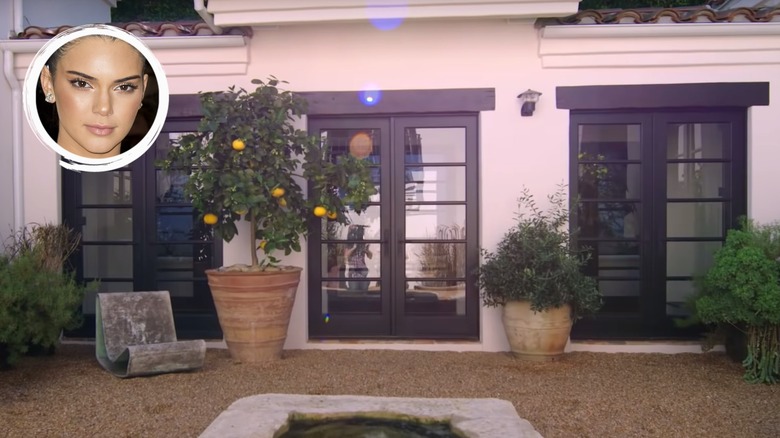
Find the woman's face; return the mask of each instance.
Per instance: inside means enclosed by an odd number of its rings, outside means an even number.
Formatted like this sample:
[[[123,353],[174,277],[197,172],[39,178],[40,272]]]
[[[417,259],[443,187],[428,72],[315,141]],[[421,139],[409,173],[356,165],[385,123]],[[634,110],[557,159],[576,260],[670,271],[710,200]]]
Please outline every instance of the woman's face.
[[[58,144],[68,151],[86,158],[107,158],[120,154],[120,144],[132,127],[143,98],[148,76],[143,74],[144,59],[135,48],[121,40],[110,40],[99,37],[82,37],[67,48],[59,59],[53,73],[45,67],[40,78],[44,93],[53,93],[59,120]]]

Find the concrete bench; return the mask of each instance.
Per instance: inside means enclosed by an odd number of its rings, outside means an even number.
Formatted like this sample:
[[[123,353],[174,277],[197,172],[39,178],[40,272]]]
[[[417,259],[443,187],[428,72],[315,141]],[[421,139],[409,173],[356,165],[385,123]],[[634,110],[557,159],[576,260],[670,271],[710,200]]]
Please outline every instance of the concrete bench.
[[[177,341],[169,292],[165,291],[142,292],[98,293],[96,300],[96,356],[98,361],[106,370],[121,378],[194,370],[202,367],[205,359],[206,346],[204,340]]]

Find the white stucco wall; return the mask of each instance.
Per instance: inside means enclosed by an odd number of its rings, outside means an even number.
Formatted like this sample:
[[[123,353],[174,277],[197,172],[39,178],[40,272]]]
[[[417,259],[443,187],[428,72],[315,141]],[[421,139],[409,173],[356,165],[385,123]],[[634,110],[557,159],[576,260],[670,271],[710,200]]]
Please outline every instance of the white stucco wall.
[[[492,248],[512,221],[517,197],[523,184],[541,199],[561,182],[568,182],[568,140],[569,112],[555,107],[555,86],[711,82],[733,82],[770,81],[771,103],[779,100],[780,56],[756,61],[750,52],[722,53],[720,58],[691,45],[682,66],[672,65],[656,54],[679,50],[681,37],[653,40],[653,45],[632,38],[580,40],[576,38],[553,47],[543,41],[531,21],[479,20],[409,21],[393,31],[381,31],[366,23],[313,24],[255,28],[248,47],[213,49],[163,48],[161,42],[155,50],[168,73],[171,94],[185,94],[224,89],[232,84],[251,88],[250,79],[274,75],[289,82],[289,88],[298,91],[333,91],[360,90],[370,82],[385,90],[495,87],[497,107],[480,115],[480,242],[483,247]],[[749,214],[760,221],[780,219],[780,206],[774,194],[780,184],[776,163],[780,162],[780,150],[775,144],[780,134],[777,105],[751,108],[749,115]],[[59,217],[59,181],[56,157],[36,141],[25,122],[25,217],[28,221]],[[406,348],[500,351],[509,348],[496,309],[482,309],[480,343],[397,344]],[[307,288],[304,280],[299,289],[286,348],[346,348],[326,343],[307,342]],[[521,117],[517,94],[530,87],[543,93],[533,117]],[[225,245],[224,263],[247,262],[244,238]],[[598,56],[599,62],[577,53],[585,49],[610,46],[613,56]],[[305,254],[297,254],[287,262],[305,265]],[[18,57],[17,72],[22,72],[30,58]],[[653,50],[655,63],[649,62],[642,50]],[[774,40],[759,39],[757,44],[776,45]],[[353,348],[370,348],[371,344],[356,344]],[[736,55],[745,65],[733,64]],[[697,44],[706,44],[708,40],[700,38]],[[730,41],[745,42],[734,36]]]
[[[0,205],[4,206],[0,210],[0,242],[4,242],[14,227],[13,190],[12,144],[13,132],[11,128],[12,112],[12,93],[11,84],[3,77],[0,81],[0,101],[6,104],[0,104]],[[13,3],[9,1],[1,1],[0,6],[0,38],[6,38],[13,34],[15,29]],[[0,52],[0,74],[4,73],[7,65],[5,52]]]
[[[12,86],[6,73],[6,66],[18,79],[22,79],[32,56],[4,43],[0,65],[3,78],[0,82],[0,157],[0,232],[0,242],[4,241],[12,230],[30,222],[60,222],[61,206],[58,196],[52,200],[52,195],[59,194],[59,170],[57,156],[37,142],[25,120],[23,124],[23,185],[26,189],[20,222],[16,220],[13,198],[14,194],[13,144],[15,129],[14,116],[23,116],[14,104]],[[111,21],[111,3],[105,0],[74,0],[53,2],[45,0],[5,0],[0,2],[0,42],[30,26],[52,27],[93,23],[106,23]],[[6,62],[8,55],[12,60],[11,64]],[[20,87],[23,82],[17,81]]]

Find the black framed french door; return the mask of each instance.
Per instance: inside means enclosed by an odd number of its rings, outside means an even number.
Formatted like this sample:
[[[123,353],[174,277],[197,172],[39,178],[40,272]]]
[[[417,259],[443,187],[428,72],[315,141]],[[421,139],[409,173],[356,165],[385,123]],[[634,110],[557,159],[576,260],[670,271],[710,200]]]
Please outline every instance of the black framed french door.
[[[205,274],[205,269],[220,266],[222,262],[222,242],[214,239],[213,231],[197,220],[197,213],[184,197],[182,186],[188,176],[184,169],[163,170],[155,166],[155,160],[164,157],[173,139],[197,127],[197,121],[169,121],[152,147],[141,157],[126,167],[108,172],[80,173],[62,169],[63,205],[63,222],[82,233],[82,241],[70,261],[79,281],[99,281],[99,292],[113,292],[169,290],[177,332],[179,338],[221,338],[221,332]],[[93,337],[95,329],[94,292],[85,297],[82,307],[84,322],[80,328],[70,332],[70,336]]]
[[[349,224],[343,225],[326,218],[312,220],[309,246],[309,334],[311,338],[478,338],[479,298],[472,272],[478,263],[477,140],[477,115],[472,115],[412,116],[336,118],[309,118],[309,131],[329,146],[334,159],[339,155],[350,154],[370,162],[372,179],[378,191],[367,210],[359,215],[349,211]]]
[[[616,113],[575,113],[571,115],[570,134],[572,163],[570,176],[572,195],[580,197],[574,223],[580,230],[579,244],[590,249],[592,255],[585,272],[597,279],[606,304],[597,317],[576,323],[572,338],[671,338],[696,336],[700,328],[679,329],[673,321],[689,314],[684,302],[695,291],[695,279],[706,272],[717,249],[721,247],[728,229],[736,225],[738,218],[746,213],[746,115],[744,110]]]

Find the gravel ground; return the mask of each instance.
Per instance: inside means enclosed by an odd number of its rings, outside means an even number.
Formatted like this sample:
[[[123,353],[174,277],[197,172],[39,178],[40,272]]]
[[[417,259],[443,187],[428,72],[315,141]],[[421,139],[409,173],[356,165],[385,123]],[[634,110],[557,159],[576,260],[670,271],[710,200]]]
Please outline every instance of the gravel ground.
[[[780,437],[780,386],[750,385],[741,380],[742,368],[720,353],[667,355],[641,354],[571,353],[554,363],[526,363],[502,353],[466,353],[369,350],[365,351],[287,351],[282,361],[263,365],[232,364],[226,350],[208,350],[204,368],[195,372],[120,380],[102,369],[94,358],[94,346],[64,345],[51,357],[25,357],[14,370],[0,372],[0,437],[196,437],[225,409],[238,398],[262,393],[337,394],[413,397],[487,397],[511,400],[520,416],[530,421],[544,437],[633,437],[656,436],[695,437]]]

